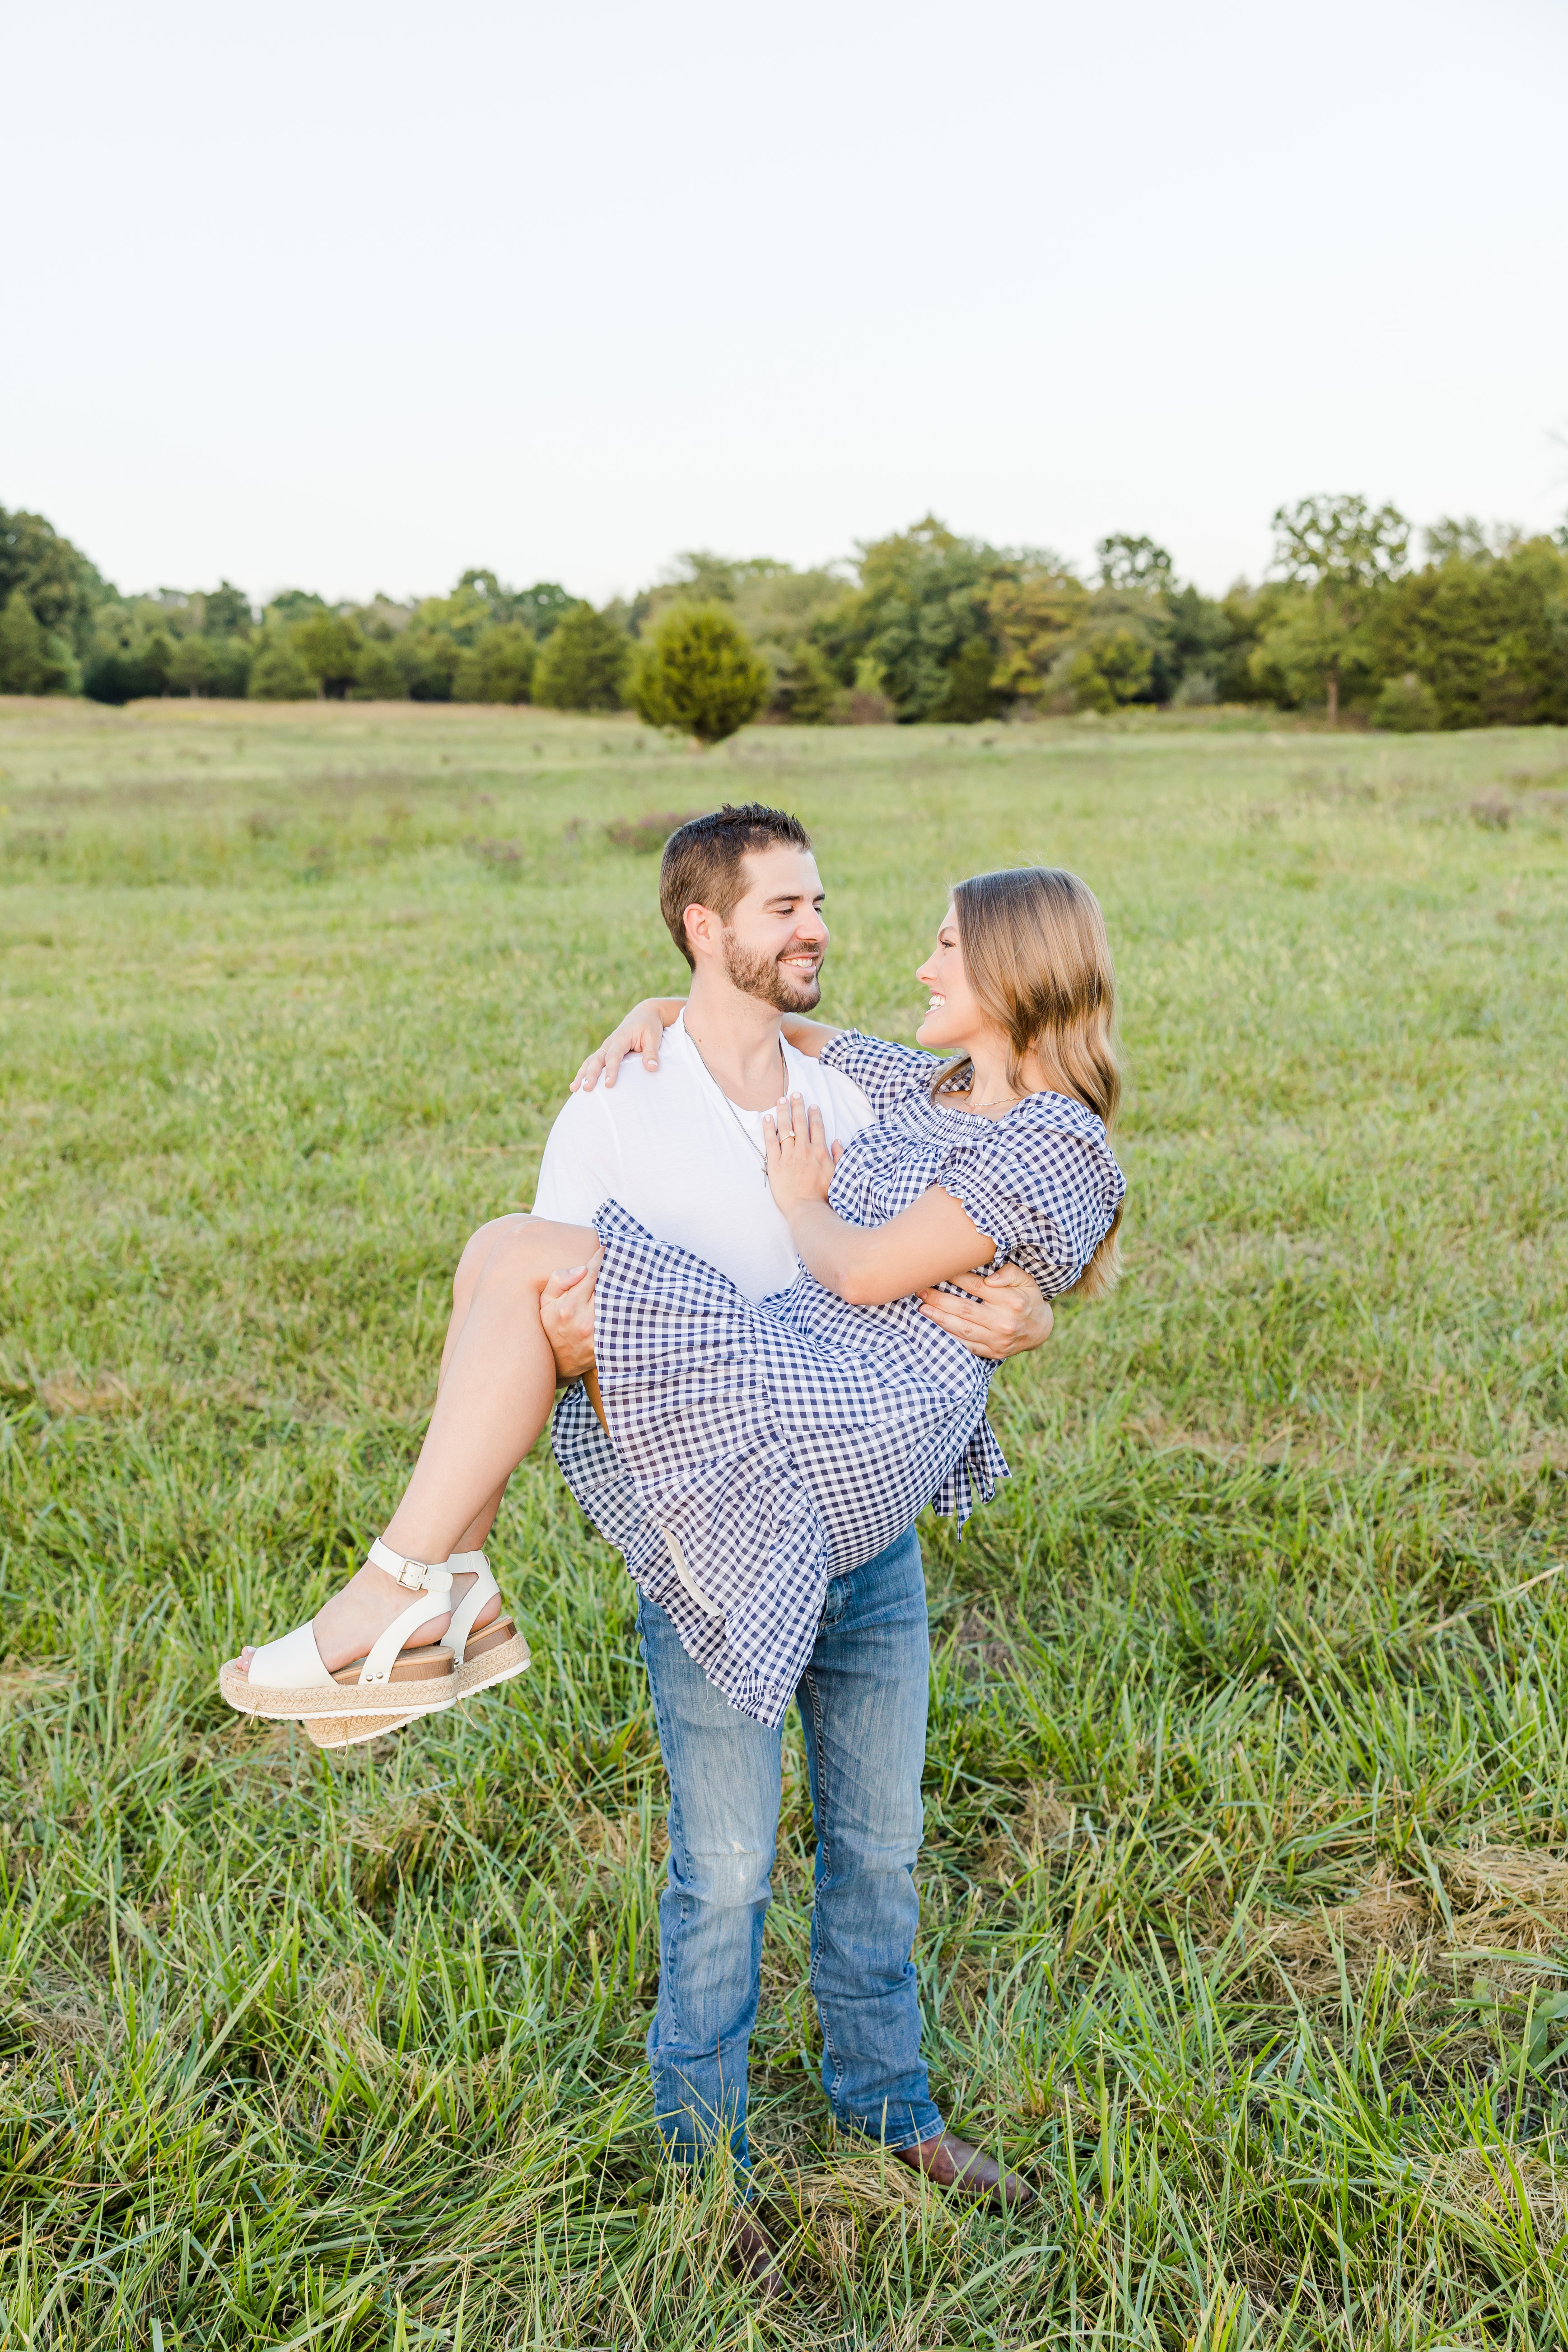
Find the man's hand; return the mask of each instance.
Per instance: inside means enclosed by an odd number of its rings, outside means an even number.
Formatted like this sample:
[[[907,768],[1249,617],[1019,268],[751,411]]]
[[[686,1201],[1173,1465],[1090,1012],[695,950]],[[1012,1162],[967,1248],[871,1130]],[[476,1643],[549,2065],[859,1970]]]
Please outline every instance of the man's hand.
[[[1040,1347],[1052,1336],[1054,1311],[1034,1280],[1023,1269],[1008,1263],[991,1274],[961,1276],[957,1286],[969,1296],[961,1297],[933,1287],[921,1293],[921,1310],[981,1358],[997,1362]]]
[[[541,1321],[554,1355],[558,1382],[581,1379],[595,1369],[594,1328],[594,1294],[604,1251],[596,1248],[584,1265],[551,1274],[541,1294]]]

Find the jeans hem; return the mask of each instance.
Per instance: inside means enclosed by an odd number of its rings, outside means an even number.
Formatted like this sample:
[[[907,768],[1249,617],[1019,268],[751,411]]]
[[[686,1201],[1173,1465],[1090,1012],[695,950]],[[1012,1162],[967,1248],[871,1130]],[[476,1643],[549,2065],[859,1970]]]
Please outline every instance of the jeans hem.
[[[879,2119],[873,2124],[835,2112],[835,2119],[840,2129],[850,2131],[879,2146],[883,2146],[891,2153],[899,2153],[942,2135],[945,2126],[940,2113],[931,2107],[930,2127],[915,2127],[908,2135],[896,2137],[885,2134]]]

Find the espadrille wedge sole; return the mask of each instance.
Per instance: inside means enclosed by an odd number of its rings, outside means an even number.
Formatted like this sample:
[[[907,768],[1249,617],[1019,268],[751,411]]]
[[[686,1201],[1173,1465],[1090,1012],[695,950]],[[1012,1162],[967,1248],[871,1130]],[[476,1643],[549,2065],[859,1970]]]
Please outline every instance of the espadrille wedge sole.
[[[474,1572],[477,1582],[454,1611],[443,1645],[453,1657],[455,1666],[453,1701],[467,1698],[526,1669],[531,1660],[528,1645],[510,1620],[502,1616],[475,1633],[468,1631],[480,1609],[492,1598],[499,1598],[499,1589],[484,1553],[453,1554],[447,1565],[454,1575]],[[318,1746],[334,1749],[364,1742],[395,1732],[416,1718],[413,1713],[398,1712],[304,1718],[306,1735]]]
[[[360,1682],[364,1660],[355,1660],[323,1682],[289,1685],[258,1685],[233,1662],[219,1670],[221,1694],[236,1710],[271,1719],[332,1722],[366,1711],[402,1721],[451,1706],[458,1697],[455,1666],[449,1653],[437,1643],[403,1651],[392,1666],[386,1682],[369,1690]]]
[[[422,1563],[397,1554],[378,1540],[371,1546],[370,1561],[419,1596],[381,1634],[363,1657],[334,1671],[324,1666],[310,1623],[255,1650],[247,1672],[234,1660],[220,1669],[220,1692],[235,1709],[275,1720],[341,1720],[356,1715],[405,1722],[414,1715],[439,1710],[456,1702],[457,1661],[445,1643],[405,1647],[421,1626],[448,1612],[452,1576],[446,1564]]]

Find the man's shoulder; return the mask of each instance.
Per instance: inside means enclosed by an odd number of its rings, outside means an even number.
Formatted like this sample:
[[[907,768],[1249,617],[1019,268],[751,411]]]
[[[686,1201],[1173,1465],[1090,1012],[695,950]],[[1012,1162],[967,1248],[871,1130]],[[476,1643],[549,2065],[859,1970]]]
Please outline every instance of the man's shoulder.
[[[875,1116],[872,1106],[861,1088],[843,1073],[818,1059],[796,1055],[791,1048],[791,1078],[804,1077],[803,1092],[825,1108],[834,1112],[841,1136],[870,1122]]]
[[[687,1067],[679,1044],[667,1033],[658,1072],[648,1072],[637,1057],[628,1057],[621,1063],[614,1087],[601,1078],[593,1090],[583,1088],[568,1097],[557,1117],[556,1127],[569,1121],[582,1133],[627,1126],[658,1114],[663,1087],[665,1100],[682,1089]]]

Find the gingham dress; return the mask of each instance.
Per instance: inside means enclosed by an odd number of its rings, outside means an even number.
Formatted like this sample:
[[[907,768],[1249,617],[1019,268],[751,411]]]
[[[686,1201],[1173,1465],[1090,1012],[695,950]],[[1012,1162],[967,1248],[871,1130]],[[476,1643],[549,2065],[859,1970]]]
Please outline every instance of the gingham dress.
[[[914,1297],[879,1306],[850,1306],[802,1269],[790,1288],[754,1305],[703,1259],[655,1239],[615,1200],[594,1218],[605,1252],[596,1286],[595,1355],[610,1442],[577,1383],[557,1408],[553,1450],[574,1496],[647,1594],[668,1611],[689,1654],[735,1707],[766,1726],[781,1723],[813,1648],[828,1580],[877,1556],[930,1504],[962,1524],[1008,1468],[984,1412],[994,1369],[921,1312]],[[1048,1296],[1071,1286],[1107,1231],[1126,1188],[1098,1117],[1057,1093],[1032,1094],[997,1120],[933,1106],[928,1095],[935,1057],[851,1032],[832,1040],[822,1055],[868,1095],[877,1117],[848,1141],[831,1181],[830,1206],[849,1224],[875,1228],[939,1185],[952,1193],[995,1247],[991,1264],[1018,1263]]]

